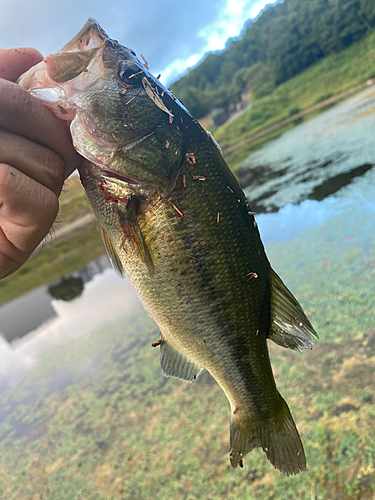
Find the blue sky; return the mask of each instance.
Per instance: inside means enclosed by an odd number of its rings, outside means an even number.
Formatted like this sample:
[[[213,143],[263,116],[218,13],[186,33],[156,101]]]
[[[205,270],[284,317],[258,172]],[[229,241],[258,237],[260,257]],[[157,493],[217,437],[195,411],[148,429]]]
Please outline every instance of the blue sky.
[[[80,30],[88,17],[94,17],[101,25],[110,37],[144,55],[148,62],[151,70],[155,74],[162,73],[162,80],[168,84],[200,60],[205,52],[224,48],[226,38],[238,35],[244,23],[247,19],[256,17],[259,12],[269,1],[263,0],[96,0],[0,0],[0,47],[4,48],[24,46],[33,46],[46,55],[57,51]]]

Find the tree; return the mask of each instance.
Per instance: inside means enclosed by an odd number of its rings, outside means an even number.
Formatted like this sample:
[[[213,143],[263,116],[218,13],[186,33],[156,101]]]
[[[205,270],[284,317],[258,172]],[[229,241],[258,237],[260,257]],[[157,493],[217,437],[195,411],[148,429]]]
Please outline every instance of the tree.
[[[64,278],[58,283],[49,286],[48,291],[51,296],[56,299],[66,301],[70,301],[78,297],[82,294],[84,287],[83,279],[80,277],[70,277]]]
[[[254,22],[246,22],[241,37],[229,39],[224,51],[207,54],[204,60],[186,75],[172,85],[175,95],[183,100],[188,108],[198,117],[213,107],[226,106],[238,99],[244,89],[251,87],[253,95],[259,97],[272,91],[274,86],[289,79],[329,54],[340,51],[361,38],[371,29],[375,28],[375,0],[284,0],[266,8]],[[243,69],[256,68],[261,74],[257,85],[246,79]],[[262,71],[266,67],[272,76],[265,78]]]

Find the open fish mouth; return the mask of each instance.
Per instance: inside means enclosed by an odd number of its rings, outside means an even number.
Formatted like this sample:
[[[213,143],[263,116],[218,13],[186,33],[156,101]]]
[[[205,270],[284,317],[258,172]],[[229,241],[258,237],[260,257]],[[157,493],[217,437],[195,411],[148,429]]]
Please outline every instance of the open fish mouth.
[[[110,39],[108,35],[95,19],[89,17],[82,29],[59,51],[70,52],[89,50],[101,46],[106,39]]]
[[[99,182],[107,182],[119,185],[121,187],[127,187],[131,185],[138,185],[139,181],[131,176],[125,175],[99,165],[88,162],[85,162],[84,166],[79,169],[81,176],[85,176],[89,175],[96,179],[98,183]]]

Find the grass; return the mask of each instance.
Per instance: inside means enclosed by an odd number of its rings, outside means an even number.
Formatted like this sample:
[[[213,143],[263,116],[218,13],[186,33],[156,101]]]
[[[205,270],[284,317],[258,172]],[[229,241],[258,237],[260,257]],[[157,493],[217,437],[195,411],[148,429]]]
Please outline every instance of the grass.
[[[53,500],[149,500],[239,499],[286,500],[371,500],[375,491],[375,436],[373,424],[375,416],[373,380],[375,353],[375,340],[373,304],[374,252],[365,250],[374,240],[374,231],[365,232],[353,242],[344,239],[347,222],[338,216],[313,231],[307,229],[290,241],[271,244],[268,253],[276,269],[304,304],[321,338],[313,350],[300,354],[270,344],[271,359],[278,387],[290,406],[303,440],[308,462],[308,471],[292,477],[284,477],[268,463],[263,452],[257,449],[244,458],[244,469],[231,469],[228,461],[229,423],[229,406],[220,388],[206,372],[191,384],[163,378],[160,372],[158,352],[149,346],[158,336],[157,328],[144,312],[125,317],[92,333],[89,338],[77,340],[48,352],[22,380],[19,386],[0,394],[0,495],[10,500],[48,499]],[[66,370],[73,375],[57,390],[51,388]],[[357,224],[373,224],[366,214]],[[363,308],[368,308],[367,314],[359,314]],[[361,278],[353,284],[353,275]],[[302,274],[308,274],[309,279],[301,279]],[[358,295],[362,304],[355,302]]]
[[[281,120],[291,117],[295,114],[296,110],[303,111],[318,105],[325,100],[342,93],[375,77],[375,31],[357,43],[337,54],[330,55],[310,68],[276,88],[271,94],[251,102],[251,108],[246,110],[236,118],[218,128],[214,134],[215,138],[224,150],[242,141],[250,140],[252,135],[273,125]],[[238,166],[238,162],[245,158],[246,154],[254,148],[259,147],[256,143],[250,146],[240,148],[233,157],[228,157],[229,165],[235,170]]]

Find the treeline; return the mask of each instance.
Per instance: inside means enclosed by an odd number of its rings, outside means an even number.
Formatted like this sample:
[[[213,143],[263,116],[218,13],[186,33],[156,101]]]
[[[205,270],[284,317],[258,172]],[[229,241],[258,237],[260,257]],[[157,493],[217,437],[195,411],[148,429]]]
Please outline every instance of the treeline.
[[[270,93],[281,83],[296,75],[327,55],[343,50],[375,27],[375,0],[284,0],[268,7],[254,22],[249,21],[239,39],[229,39],[223,51],[208,54],[203,61],[186,75],[171,85],[173,92],[187,107],[195,117],[200,118],[216,107],[225,108],[238,101],[244,92],[250,92],[253,98],[261,97]]]

